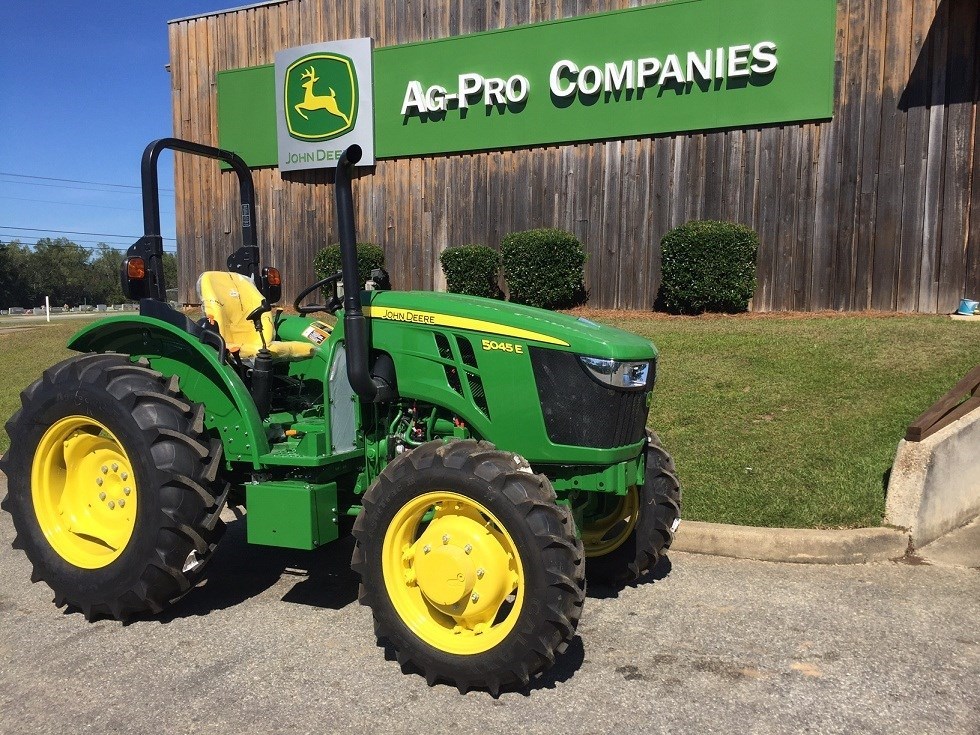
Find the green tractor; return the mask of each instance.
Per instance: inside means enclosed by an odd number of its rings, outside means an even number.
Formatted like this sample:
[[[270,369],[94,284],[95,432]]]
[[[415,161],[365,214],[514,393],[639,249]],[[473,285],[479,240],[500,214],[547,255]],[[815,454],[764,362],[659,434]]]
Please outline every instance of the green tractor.
[[[350,175],[361,153],[354,145],[342,155],[335,182],[343,271],[310,285],[295,302],[296,316],[271,308],[282,296],[278,270],[259,267],[252,177],[243,159],[228,151],[170,138],[150,143],[142,159],[144,234],[129,250],[122,268],[124,291],[140,304],[140,314],[100,320],[76,333],[68,345],[82,354],[57,364],[22,393],[22,407],[5,426],[12,442],[2,461],[9,492],[2,505],[14,518],[16,541],[33,563],[32,579],[50,585],[56,605],[80,610],[88,619],[156,614],[195,587],[223,532],[222,511],[227,505],[246,506],[249,543],[300,549],[317,549],[351,528],[355,539],[352,568],[361,578],[360,601],[372,608],[378,640],[393,647],[403,668],[466,689],[519,687],[552,664],[573,638],[582,611],[586,580],[622,586],[651,568],[669,545],[679,521],[680,491],[673,464],[646,423],[656,372],[657,350],[645,339],[580,318],[508,303],[451,294],[384,290],[386,274],[376,271],[365,289],[358,278]],[[239,176],[243,245],[228,258],[227,271],[204,272],[197,285],[205,317],[196,322],[165,302],[156,159],[166,149],[219,159]]]

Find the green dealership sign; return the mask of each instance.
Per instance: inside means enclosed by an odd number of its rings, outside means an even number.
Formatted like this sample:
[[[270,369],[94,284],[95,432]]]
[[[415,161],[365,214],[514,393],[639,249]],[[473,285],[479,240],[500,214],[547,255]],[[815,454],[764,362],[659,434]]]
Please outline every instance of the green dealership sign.
[[[836,0],[678,0],[625,10],[373,50],[373,101],[376,157],[384,158],[519,147],[825,119],[833,115]],[[218,74],[219,134],[221,145],[240,152],[252,166],[276,165],[274,139],[278,122],[256,98],[276,93],[270,66]],[[295,91],[299,106],[310,91]]]

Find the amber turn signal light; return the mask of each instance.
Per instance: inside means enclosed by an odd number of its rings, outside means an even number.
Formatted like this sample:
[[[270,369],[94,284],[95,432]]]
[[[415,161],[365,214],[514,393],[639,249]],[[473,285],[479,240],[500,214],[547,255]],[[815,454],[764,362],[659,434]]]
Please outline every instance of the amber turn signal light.
[[[145,278],[146,274],[146,268],[145,261],[139,257],[127,258],[127,274],[130,279],[141,280]]]

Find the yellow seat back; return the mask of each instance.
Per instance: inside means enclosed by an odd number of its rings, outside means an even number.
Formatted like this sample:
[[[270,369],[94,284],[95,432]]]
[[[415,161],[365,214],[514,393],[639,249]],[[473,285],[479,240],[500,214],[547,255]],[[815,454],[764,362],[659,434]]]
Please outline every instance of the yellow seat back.
[[[263,297],[250,278],[237,273],[212,271],[201,274],[197,284],[197,290],[204,312],[208,319],[216,323],[219,331],[230,349],[239,348],[243,357],[253,356],[262,347],[262,342],[253,322],[246,319],[247,315],[261,305]],[[262,332],[267,344],[274,340],[274,327],[271,313],[266,312],[261,317]]]
[[[197,284],[197,291],[206,317],[216,324],[229,350],[238,352],[241,357],[247,359],[255,356],[262,346],[262,341],[253,322],[245,318],[262,304],[263,296],[250,278],[237,273],[212,271],[201,274]],[[271,312],[265,312],[261,318],[262,335],[274,357],[292,359],[304,359],[310,356],[315,348],[311,342],[291,342],[275,341],[275,330]]]

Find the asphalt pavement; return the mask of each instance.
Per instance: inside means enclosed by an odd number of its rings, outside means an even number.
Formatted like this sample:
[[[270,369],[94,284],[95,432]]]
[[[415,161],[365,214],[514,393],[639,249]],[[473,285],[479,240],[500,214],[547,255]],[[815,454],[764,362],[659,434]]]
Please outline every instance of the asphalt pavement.
[[[350,539],[312,553],[247,546],[240,521],[231,526],[211,566],[209,580],[163,616],[123,625],[113,621],[90,622],[54,608],[47,586],[29,583],[30,566],[22,552],[10,549],[11,517],[0,513],[0,733],[290,733],[364,732],[405,733],[730,733],[980,733],[980,571],[896,562],[844,566],[770,563],[674,552],[643,582],[612,596],[609,590],[591,590],[576,639],[559,662],[527,691],[503,693],[497,700],[482,691],[462,695],[449,686],[428,687],[420,676],[403,674],[375,643],[369,611],[356,603],[356,581],[348,570]]]

